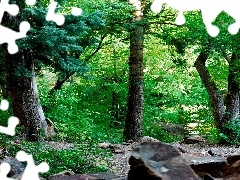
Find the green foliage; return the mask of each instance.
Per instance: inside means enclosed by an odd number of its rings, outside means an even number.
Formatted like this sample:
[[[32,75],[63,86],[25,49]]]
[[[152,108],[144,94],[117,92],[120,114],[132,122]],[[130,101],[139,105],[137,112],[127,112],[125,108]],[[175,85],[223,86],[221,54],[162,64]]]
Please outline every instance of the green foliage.
[[[126,2],[103,0],[94,1],[75,0],[73,1],[61,1],[61,5],[66,7],[57,10],[67,15],[70,11],[72,6],[82,7],[84,11],[83,16],[77,17],[66,15],[66,23],[60,27],[54,23],[45,21],[47,1],[43,1],[34,8],[25,8],[21,17],[30,22],[32,27],[27,37],[17,42],[21,49],[31,51],[36,64],[37,80],[41,102],[46,116],[54,122],[57,135],[51,139],[58,142],[74,143],[75,148],[57,151],[49,147],[44,143],[36,143],[24,142],[17,144],[15,139],[0,134],[1,147],[8,147],[10,155],[15,156],[20,149],[32,154],[37,162],[48,161],[51,170],[44,177],[67,169],[79,173],[102,171],[107,171],[108,165],[103,159],[109,156],[109,151],[98,149],[97,144],[101,142],[121,143],[127,106],[129,42],[129,33],[131,13],[132,9]],[[199,134],[207,136],[211,141],[218,142],[221,138],[235,143],[239,142],[239,124],[226,124],[233,133],[234,139],[218,132],[214,124],[208,95],[196,70],[193,66],[199,52],[204,49],[212,48],[211,54],[207,62],[207,67],[222,94],[227,92],[228,65],[223,56],[222,49],[228,54],[232,52],[237,52],[239,39],[239,35],[231,36],[226,32],[226,28],[233,20],[223,13],[215,22],[221,29],[221,33],[216,39],[209,37],[203,24],[199,11],[186,13],[187,23],[181,27],[174,25],[176,11],[169,9],[157,15],[146,10],[144,22],[146,26],[146,34],[144,44],[144,71],[145,75],[144,88],[144,106],[143,135],[150,136],[165,142],[180,141],[184,135],[171,134],[158,124],[162,122],[183,125],[193,122],[201,122],[199,126],[195,129]],[[60,90],[49,92],[58,80],[63,80],[68,74],[74,74],[64,84]],[[7,119],[12,114],[11,110],[4,112],[0,112],[1,118],[0,125],[7,125]],[[236,61],[235,70],[239,69],[239,61]],[[235,78],[239,83],[239,71]],[[5,67],[2,60],[0,66]],[[21,134],[21,128],[16,131]],[[6,75],[2,69],[2,76]],[[4,84],[1,78],[0,85]]]
[[[5,147],[8,151],[8,156],[15,157],[18,151],[22,150],[29,154],[32,154],[36,165],[42,162],[46,162],[50,165],[50,170],[46,173],[42,174],[42,177],[48,177],[49,175],[58,173],[67,170],[73,171],[76,173],[99,172],[99,171],[103,172],[108,170],[107,166],[106,161],[99,158],[106,157],[111,157],[110,153],[99,149],[96,144],[92,144],[91,142],[79,144],[74,143],[74,147],[68,149],[56,150],[54,149],[46,143],[33,143],[25,141],[21,142],[21,144],[17,143],[15,138],[8,138],[0,135],[1,140],[7,143],[5,144],[1,144],[1,147]]]
[[[226,132],[231,132],[227,134],[231,134],[229,135],[222,133],[219,134],[219,135],[221,139],[221,141],[228,142],[226,143],[232,144],[239,145],[240,141],[240,123],[239,119],[235,119],[235,120],[230,121],[224,124],[224,125]]]
[[[20,49],[21,48],[32,52],[32,56],[36,61],[36,68],[40,69],[43,65],[53,67],[56,71],[72,73],[76,72],[80,75],[83,75],[88,69],[86,65],[83,60],[80,60],[80,56],[83,52],[88,46],[92,46],[99,41],[97,35],[93,35],[96,30],[104,26],[104,22],[101,17],[102,13],[97,12],[89,13],[84,13],[82,16],[76,17],[72,15],[65,15],[65,22],[63,26],[58,26],[53,22],[49,22],[45,20],[46,10],[45,8],[25,8],[21,18],[26,19],[31,23],[31,29],[27,37],[22,40],[18,41]]]

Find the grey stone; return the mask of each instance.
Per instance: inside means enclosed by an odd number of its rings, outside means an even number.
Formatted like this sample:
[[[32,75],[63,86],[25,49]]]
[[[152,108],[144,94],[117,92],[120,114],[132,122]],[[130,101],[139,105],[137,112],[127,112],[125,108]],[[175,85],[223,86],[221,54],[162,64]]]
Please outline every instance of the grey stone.
[[[16,159],[11,157],[6,157],[7,158],[2,161],[3,162],[4,162],[8,163],[11,167],[10,171],[7,176],[10,177],[17,176],[21,176],[23,173],[25,169],[25,166],[20,162]]]
[[[217,180],[239,180],[240,174],[240,155],[232,155],[234,156],[224,157],[219,157],[209,156],[205,157],[201,156],[185,156],[186,161],[191,167],[195,172],[197,174],[202,178],[212,180],[210,179]]]
[[[194,172],[186,162],[186,161],[183,157],[179,152],[179,151],[172,146],[164,143],[158,142],[143,142],[137,146],[133,151],[131,156],[129,160],[129,164],[131,165],[130,170],[128,174],[128,180],[175,180],[179,179],[190,180],[197,180],[198,178]]]
[[[126,180],[126,177],[122,177],[111,173],[105,172],[95,172],[97,173],[82,174],[66,175],[57,176],[49,178],[49,180]]]

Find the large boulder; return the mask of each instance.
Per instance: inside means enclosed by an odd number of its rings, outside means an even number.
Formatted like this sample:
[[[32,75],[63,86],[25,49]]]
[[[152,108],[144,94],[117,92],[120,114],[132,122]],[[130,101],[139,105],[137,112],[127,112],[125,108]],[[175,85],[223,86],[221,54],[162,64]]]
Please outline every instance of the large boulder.
[[[217,156],[219,157],[209,156],[204,157],[202,156],[185,156],[185,158],[187,162],[195,172],[197,174],[201,177],[205,179],[214,180],[239,180],[240,178],[240,155],[232,155],[228,157],[223,157]]]
[[[131,165],[130,170],[128,174],[128,180],[175,180],[179,179],[190,180],[197,180],[198,178],[197,176],[177,149],[170,145],[160,142],[143,142],[137,146],[133,151],[131,156],[129,160],[129,164]]]

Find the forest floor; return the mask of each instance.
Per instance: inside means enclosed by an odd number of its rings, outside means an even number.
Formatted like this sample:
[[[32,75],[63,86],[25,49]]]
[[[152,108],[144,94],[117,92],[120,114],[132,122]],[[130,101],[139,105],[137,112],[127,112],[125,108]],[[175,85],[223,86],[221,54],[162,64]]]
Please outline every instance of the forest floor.
[[[197,142],[192,144],[188,144],[183,142],[177,142],[173,143],[168,143],[173,146],[180,150],[181,154],[185,156],[207,156],[212,157],[210,156],[222,157],[226,157],[230,155],[233,155],[240,154],[240,148],[239,146],[229,145],[219,145],[211,143],[203,142]],[[120,153],[113,153],[113,157],[108,159],[105,159],[108,161],[111,172],[121,176],[126,176],[130,168],[129,163],[128,165],[128,160],[131,155],[132,149],[139,143],[132,143],[134,144],[126,145],[122,145],[121,149],[124,150]],[[117,150],[119,147],[118,145]]]
[[[168,144],[172,145],[180,151],[183,156],[207,156],[212,157],[210,156],[221,157],[226,157],[232,155],[240,154],[240,146],[234,145],[220,145],[203,141],[199,140],[201,141],[184,141],[180,142],[168,143]],[[144,136],[139,142],[120,144],[101,143],[100,142],[99,147],[104,148],[110,148],[112,151],[112,157],[105,157],[104,160],[106,165],[110,169],[109,172],[111,172],[117,175],[122,176],[127,176],[130,166],[128,163],[128,161],[131,155],[132,150],[140,143],[143,142],[157,142],[159,141],[155,139],[147,136]],[[71,143],[65,143],[57,142],[51,141],[53,142],[48,142],[48,145],[57,150],[61,149],[65,149],[74,148],[74,145]],[[100,145],[100,144],[104,144],[105,145]],[[101,147],[101,146],[105,146],[106,147]]]

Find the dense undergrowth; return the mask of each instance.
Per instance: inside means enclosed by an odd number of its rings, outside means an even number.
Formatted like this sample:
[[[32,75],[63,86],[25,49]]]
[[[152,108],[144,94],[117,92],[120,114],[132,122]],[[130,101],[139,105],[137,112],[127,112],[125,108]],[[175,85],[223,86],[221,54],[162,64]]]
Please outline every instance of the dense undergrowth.
[[[97,146],[99,142],[121,143],[124,141],[122,135],[123,131],[126,108],[128,73],[128,67],[126,61],[128,56],[127,47],[122,44],[118,44],[115,48],[113,57],[107,47],[98,53],[94,59],[89,64],[91,70],[85,78],[74,76],[67,81],[61,89],[49,95],[49,91],[53,86],[57,78],[49,69],[43,71],[38,77],[38,86],[41,103],[44,108],[46,117],[50,118],[54,122],[57,135],[50,140],[58,142],[75,143],[75,148],[57,151],[49,147],[44,143],[32,143],[28,142],[12,143],[16,137],[9,137],[4,135],[0,135],[1,141],[1,147],[6,147],[8,150],[8,156],[15,156],[20,149],[32,154],[37,164],[43,161],[48,162],[51,170],[43,175],[46,176],[66,170],[71,170],[77,173],[83,173],[109,170],[104,158],[111,156],[110,151],[102,150]],[[165,142],[180,141],[186,134],[171,133],[161,127],[160,122],[186,125],[193,122],[202,122],[195,130],[200,134],[204,135],[211,141],[218,142],[218,135],[213,122],[207,94],[196,71],[192,66],[195,57],[187,56],[183,59],[174,55],[170,55],[166,48],[156,50],[156,46],[148,46],[152,48],[145,50],[145,92],[143,128],[143,135],[153,137]],[[7,112],[1,112],[1,124],[6,125],[8,119],[12,113],[10,108]],[[225,85],[220,81],[224,77],[219,77],[217,73],[219,69],[209,66],[211,71],[215,72],[220,87]],[[17,128],[17,136],[21,133],[20,128]],[[218,66],[220,69],[224,64]]]

